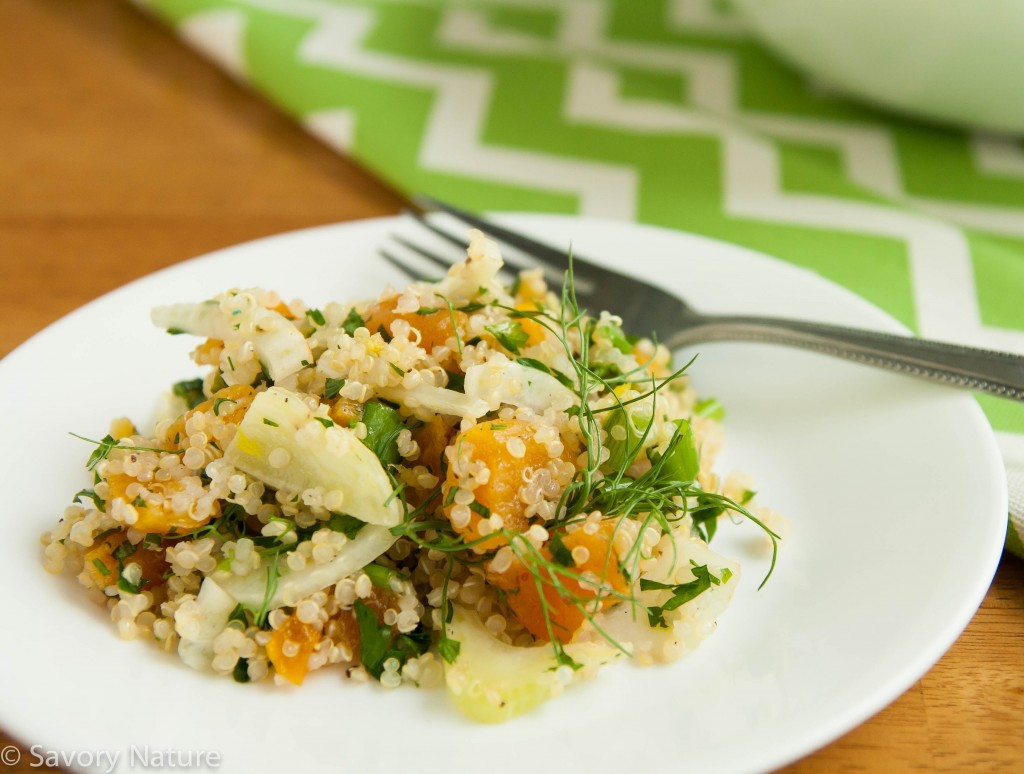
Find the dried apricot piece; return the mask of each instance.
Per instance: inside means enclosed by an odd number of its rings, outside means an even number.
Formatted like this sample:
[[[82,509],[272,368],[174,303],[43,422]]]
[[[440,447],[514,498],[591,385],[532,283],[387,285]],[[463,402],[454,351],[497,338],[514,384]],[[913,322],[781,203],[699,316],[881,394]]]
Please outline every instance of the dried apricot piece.
[[[526,512],[528,505],[519,492],[528,478],[551,461],[547,447],[534,439],[536,428],[525,421],[513,419],[506,421],[497,420],[479,423],[459,434],[454,443],[456,461],[449,464],[443,491],[445,513],[458,533],[469,542],[485,537],[493,531],[490,521],[483,529],[481,524],[493,516],[499,516],[503,528],[520,533],[528,527]],[[472,477],[472,467],[481,464],[488,469],[487,481],[473,488],[474,502],[468,506],[468,519],[454,493],[462,481]],[[508,542],[501,535],[495,535],[476,546],[480,551],[495,548]],[[463,462],[468,462],[469,470],[464,469]]]
[[[445,345],[448,340],[456,338],[461,335],[457,329],[465,326],[467,316],[464,312],[450,310],[447,306],[402,313],[395,312],[400,297],[395,295],[377,302],[368,309],[364,317],[366,327],[371,333],[377,333],[382,328],[389,336],[393,335],[392,324],[397,320],[403,320],[420,333],[420,346],[429,353],[436,347]]]
[[[122,568],[133,562],[141,567],[140,590],[147,590],[162,584],[169,565],[165,560],[163,552],[150,549],[144,542],[127,549],[121,547],[127,542],[126,532],[114,531],[105,535],[89,550],[84,554],[84,566],[97,587],[101,589],[117,583],[119,577],[118,554],[121,555],[120,563]]]
[[[267,656],[277,673],[295,685],[301,685],[309,669],[309,657],[314,651],[321,638],[321,634],[314,626],[300,621],[296,615],[292,614],[274,631],[266,645]]]
[[[507,603],[522,625],[539,640],[550,640],[551,634],[562,643],[570,641],[586,618],[584,610],[592,614],[620,600],[627,591],[628,583],[620,568],[617,555],[613,547],[614,523],[606,520],[592,533],[582,528],[552,538],[560,542],[555,553],[550,540],[540,551],[543,561],[527,552],[522,558],[514,558],[511,566],[502,573],[489,573],[488,578],[492,584],[506,592]]]

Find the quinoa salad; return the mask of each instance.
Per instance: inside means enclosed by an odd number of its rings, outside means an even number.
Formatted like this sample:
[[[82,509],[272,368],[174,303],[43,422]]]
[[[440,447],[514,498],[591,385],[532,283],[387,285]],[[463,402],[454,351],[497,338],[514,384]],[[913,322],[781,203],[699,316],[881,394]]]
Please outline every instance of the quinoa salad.
[[[715,472],[724,409],[715,399],[698,396],[664,346],[628,334],[611,311],[579,309],[569,271],[563,288],[548,288],[539,271],[522,271],[510,285],[502,282],[497,244],[473,231],[467,256],[437,282],[418,282],[373,298],[312,308],[263,289],[232,289],[206,301],[157,307],[152,322],[172,334],[200,337],[191,357],[206,375],[174,384],[147,429],[121,417],[92,446],[82,487],[55,526],[41,537],[46,570],[73,575],[95,603],[106,607],[121,639],[147,638],[191,667],[243,683],[267,680],[285,688],[312,679],[376,680],[384,687],[442,687],[468,718],[495,723],[530,710],[616,659],[645,665],[676,660],[711,634],[739,583],[740,563],[709,548],[719,526],[756,532],[773,569],[785,520],[759,502],[749,477]]]

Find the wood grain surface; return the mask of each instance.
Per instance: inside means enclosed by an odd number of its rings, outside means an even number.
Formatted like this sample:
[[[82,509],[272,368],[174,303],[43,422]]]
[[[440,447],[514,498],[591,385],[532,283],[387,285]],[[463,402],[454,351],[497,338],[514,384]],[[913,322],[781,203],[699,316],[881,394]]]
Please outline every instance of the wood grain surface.
[[[403,199],[368,173],[319,144],[258,97],[235,84],[122,0],[0,0],[0,195],[0,357],[46,325],[96,296],[155,270],[220,247],[287,230],[398,212]],[[938,664],[896,702],[834,743],[784,770],[804,774],[839,771],[1024,771],[1024,561],[1005,556],[985,601],[967,630]],[[21,763],[0,765],[0,773],[36,771],[27,748],[38,740],[12,740],[0,728],[0,748],[21,744]],[[0,705],[3,716],[17,715],[0,677]],[[18,665],[1,664],[0,675]]]

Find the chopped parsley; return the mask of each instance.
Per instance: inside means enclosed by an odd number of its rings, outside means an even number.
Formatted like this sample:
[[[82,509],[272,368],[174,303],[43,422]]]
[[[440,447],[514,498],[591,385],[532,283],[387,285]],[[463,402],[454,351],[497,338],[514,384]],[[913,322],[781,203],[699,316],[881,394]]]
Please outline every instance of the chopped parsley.
[[[353,306],[348,313],[341,327],[348,335],[352,336],[358,328],[365,327],[365,321]]]
[[[658,628],[669,628],[664,614],[678,608],[714,586],[728,582],[733,573],[727,568],[723,568],[721,577],[717,577],[710,572],[706,565],[697,565],[691,561],[691,571],[694,576],[694,580],[687,583],[673,585],[642,578],[640,580],[640,591],[667,590],[673,595],[662,605],[648,607],[647,612],[650,626]]]
[[[385,465],[398,463],[400,456],[397,445],[397,438],[404,426],[397,411],[378,401],[372,401],[365,404],[362,419],[363,424],[367,427],[367,435],[362,441]]]
[[[331,513],[331,518],[326,522],[326,526],[336,532],[340,532],[350,539],[354,539],[361,529],[366,526],[366,523],[348,514]]]
[[[529,335],[523,328],[521,323],[508,320],[503,320],[493,325],[484,325],[485,330],[492,334],[502,346],[517,356],[521,349],[528,341]]]
[[[72,500],[73,503],[77,501],[81,498],[86,498],[91,499],[95,506],[99,510],[103,510],[105,506],[105,502],[102,498],[98,496],[94,489],[83,489],[76,493]]]
[[[384,672],[384,663],[392,657],[398,661],[399,669],[409,660],[425,653],[430,644],[430,634],[420,627],[408,634],[395,634],[391,628],[379,622],[375,613],[361,600],[356,600],[353,606],[360,634],[360,661],[367,672],[378,680]]]
[[[567,568],[573,568],[575,565],[571,552],[565,544],[561,536],[558,532],[552,532],[547,544],[554,560],[559,564]]]
[[[346,385],[346,379],[341,379],[327,378],[324,393],[324,398],[331,399],[338,397],[342,388]]]
[[[239,683],[247,683],[251,681],[248,673],[248,659],[240,656],[232,672],[232,676],[235,681]]]
[[[189,409],[194,409],[206,399],[203,390],[203,381],[201,378],[180,381],[172,385],[172,393],[184,400]]]

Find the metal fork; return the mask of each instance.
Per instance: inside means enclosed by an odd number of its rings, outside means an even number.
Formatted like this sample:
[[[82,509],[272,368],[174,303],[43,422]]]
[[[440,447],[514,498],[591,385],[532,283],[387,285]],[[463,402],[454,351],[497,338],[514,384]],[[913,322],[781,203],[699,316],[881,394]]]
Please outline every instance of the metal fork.
[[[607,309],[621,316],[628,331],[645,336],[656,331],[659,341],[673,350],[695,343],[729,340],[787,345],[866,364],[965,389],[975,390],[1013,399],[1024,400],[1024,358],[1020,355],[834,325],[771,317],[702,314],[680,298],[657,287],[587,261],[574,251],[571,258],[576,293],[580,308],[596,313]],[[416,198],[420,209],[410,213],[426,228],[465,251],[466,241],[450,233],[425,216],[429,210],[440,210],[535,259],[551,285],[560,287],[570,261],[569,254],[441,201],[426,197]],[[445,270],[454,262],[396,234],[395,241]],[[413,280],[427,279],[426,275],[384,250],[381,256]],[[532,268],[504,258],[506,266],[515,271]]]

